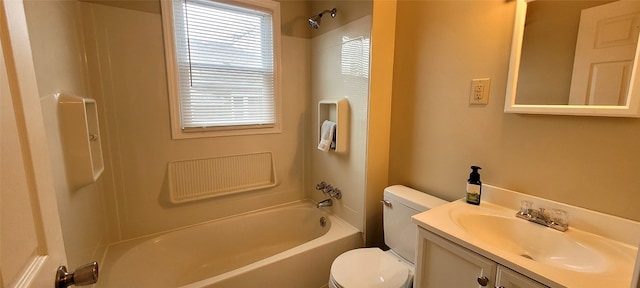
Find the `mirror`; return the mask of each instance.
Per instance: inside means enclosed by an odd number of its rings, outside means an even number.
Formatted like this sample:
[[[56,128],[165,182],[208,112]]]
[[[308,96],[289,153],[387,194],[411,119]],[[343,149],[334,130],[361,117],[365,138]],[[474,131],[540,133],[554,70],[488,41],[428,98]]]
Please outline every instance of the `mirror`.
[[[637,44],[640,31],[640,1],[617,1],[607,0],[599,1],[517,0],[505,105],[505,112],[512,113],[629,117],[640,117],[640,75],[636,77],[640,49]]]

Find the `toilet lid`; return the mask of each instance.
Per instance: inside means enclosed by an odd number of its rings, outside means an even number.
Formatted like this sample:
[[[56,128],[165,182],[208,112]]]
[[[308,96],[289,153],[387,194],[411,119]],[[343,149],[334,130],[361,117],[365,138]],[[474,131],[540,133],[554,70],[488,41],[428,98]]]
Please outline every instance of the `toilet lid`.
[[[331,267],[331,274],[334,280],[342,287],[373,287],[377,288],[396,287],[406,287],[408,281],[410,281],[410,272],[408,267],[398,259],[384,252],[378,248],[362,248],[348,251],[342,254],[335,259]]]

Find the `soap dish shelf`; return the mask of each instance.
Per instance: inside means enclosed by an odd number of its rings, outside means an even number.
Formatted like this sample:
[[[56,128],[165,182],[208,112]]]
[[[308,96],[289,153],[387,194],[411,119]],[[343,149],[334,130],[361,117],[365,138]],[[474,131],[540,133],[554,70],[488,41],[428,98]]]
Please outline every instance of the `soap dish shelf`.
[[[349,103],[347,99],[343,98],[344,99],[330,100],[323,100],[318,102],[318,141],[320,141],[321,135],[321,127],[324,121],[327,120],[332,121],[336,123],[335,140],[335,152],[347,152],[349,129]]]
[[[104,170],[104,164],[101,143],[97,109],[96,101],[92,99],[80,97],[68,94],[58,93],[56,97],[58,105],[58,117],[61,140],[64,153],[67,174],[67,178],[70,188],[76,190],[95,182],[100,176]]]

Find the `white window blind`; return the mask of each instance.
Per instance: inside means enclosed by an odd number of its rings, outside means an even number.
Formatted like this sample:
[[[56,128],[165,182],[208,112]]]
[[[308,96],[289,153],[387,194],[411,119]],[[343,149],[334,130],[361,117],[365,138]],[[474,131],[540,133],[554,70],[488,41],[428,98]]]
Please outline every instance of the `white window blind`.
[[[182,0],[173,2],[174,30],[182,129],[186,132],[192,129],[233,129],[263,127],[272,127],[275,123],[275,109],[274,42],[272,14],[266,9],[254,9],[226,4],[208,0]]]

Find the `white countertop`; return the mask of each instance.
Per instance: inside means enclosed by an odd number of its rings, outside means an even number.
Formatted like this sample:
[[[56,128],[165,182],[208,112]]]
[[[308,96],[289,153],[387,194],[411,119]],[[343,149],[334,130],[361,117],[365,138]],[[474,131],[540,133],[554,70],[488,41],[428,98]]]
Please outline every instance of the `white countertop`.
[[[483,185],[482,201],[480,206],[468,204],[461,199],[416,215],[412,219],[418,226],[479,254],[528,277],[551,287],[610,287],[630,288],[640,237],[640,222],[633,221],[539,198],[488,185]],[[494,241],[487,241],[487,237],[506,237],[502,235],[477,235],[462,226],[456,218],[463,214],[491,215],[504,219],[522,221],[522,225],[535,225],[524,229],[548,229],[553,231],[545,232],[539,235],[550,235],[560,239],[577,239],[579,246],[596,250],[603,255],[605,266],[601,265],[593,271],[583,271],[561,268],[525,258],[507,249],[502,245],[496,245]],[[570,229],[564,233],[514,217],[521,200],[530,200],[538,207],[563,209],[570,212]],[[494,227],[490,227],[492,231],[500,231]]]

